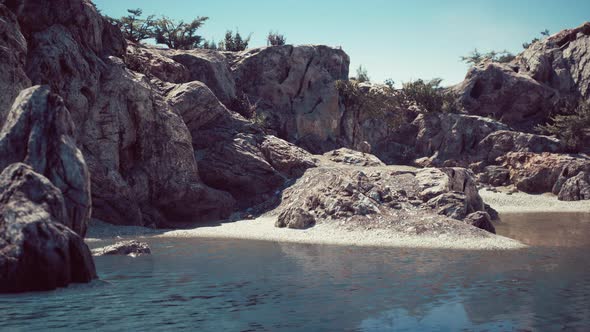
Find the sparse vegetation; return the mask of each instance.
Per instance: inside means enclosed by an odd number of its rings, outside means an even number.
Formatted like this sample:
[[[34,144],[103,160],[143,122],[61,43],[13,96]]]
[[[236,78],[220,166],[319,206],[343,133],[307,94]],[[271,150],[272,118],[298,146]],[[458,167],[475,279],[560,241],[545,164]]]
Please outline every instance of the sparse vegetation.
[[[401,106],[408,108],[411,107],[416,107],[423,112],[437,112],[452,113],[457,112],[459,108],[456,101],[456,96],[446,89],[440,86],[442,79],[436,78],[428,81],[420,80],[404,83],[402,87],[398,92],[398,96]]]
[[[270,31],[267,37],[267,46],[279,46],[286,45],[286,39],[284,35],[277,33],[279,32],[274,32]]]
[[[359,82],[361,83],[366,82],[370,82],[370,78],[366,69],[361,65],[357,68],[356,72],[356,76],[354,79]]]
[[[474,49],[469,55],[460,57],[461,61],[471,65],[476,65],[484,61],[489,60],[494,62],[505,63],[512,61],[515,57],[515,55],[511,53],[506,50],[500,51],[492,51],[485,53],[481,53],[478,49]]]
[[[221,50],[236,52],[242,51],[248,48],[249,43],[251,38],[251,35],[244,39],[237,30],[235,34],[230,30],[228,30],[225,35],[225,37],[223,41],[219,43],[218,48]]]
[[[157,43],[164,44],[173,49],[188,49],[199,48],[203,40],[203,36],[197,35],[197,31],[208,19],[208,17],[198,17],[188,24],[183,21],[178,21],[178,22],[166,17],[163,17],[154,21],[154,36]]]
[[[564,141],[564,142],[571,151],[578,152],[582,150],[585,144],[589,146],[590,138],[590,102],[586,101],[581,103],[575,108],[568,107],[563,110],[562,114],[552,117],[550,123],[537,127],[541,132],[546,134],[553,135]]]
[[[423,112],[446,112],[448,113],[457,112],[459,108],[456,102],[455,96],[444,88],[440,86],[442,79],[434,79],[429,81],[417,80],[412,82],[404,83],[402,89],[395,89],[393,80],[388,80],[388,84],[370,87],[360,85],[358,80],[344,81],[338,81],[336,86],[339,91],[343,102],[346,107],[357,107],[367,111],[374,115],[379,115],[392,110],[399,109],[408,109],[413,108],[418,111]]]
[[[540,38],[534,37],[530,42],[526,42],[522,44],[522,46],[524,49],[528,49],[531,45],[541,40]],[[550,31],[547,29],[544,30],[540,32],[540,33],[543,39],[549,36],[550,36]]]
[[[141,9],[129,9],[126,11],[130,14],[119,19],[110,19],[110,21],[116,24],[121,30],[125,38],[133,42],[140,42],[153,36],[154,15],[149,15],[146,19],[142,19],[141,17],[143,13]]]

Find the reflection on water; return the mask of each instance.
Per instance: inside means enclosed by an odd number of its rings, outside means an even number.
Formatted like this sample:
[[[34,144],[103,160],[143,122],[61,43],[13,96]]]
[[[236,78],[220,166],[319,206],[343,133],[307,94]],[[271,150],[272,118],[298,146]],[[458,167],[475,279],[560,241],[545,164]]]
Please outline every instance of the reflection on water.
[[[526,244],[534,246],[569,247],[590,247],[590,211],[587,213],[559,213],[555,212],[543,213],[511,213],[502,215],[502,222],[495,225],[498,234],[508,237],[516,239]]]
[[[133,259],[124,257],[100,257],[96,261],[102,281],[47,293],[0,296],[0,329],[23,331],[54,329],[60,330],[143,330],[198,329],[204,331],[363,331],[416,330],[454,331],[463,329],[495,331],[518,330],[562,330],[585,331],[590,327],[590,259],[588,242],[573,246],[559,239],[560,246],[543,246],[514,251],[482,251],[359,248],[243,241],[191,239],[149,239],[154,256]],[[502,229],[514,229],[511,219],[505,217]],[[522,238],[538,238],[525,231]]]

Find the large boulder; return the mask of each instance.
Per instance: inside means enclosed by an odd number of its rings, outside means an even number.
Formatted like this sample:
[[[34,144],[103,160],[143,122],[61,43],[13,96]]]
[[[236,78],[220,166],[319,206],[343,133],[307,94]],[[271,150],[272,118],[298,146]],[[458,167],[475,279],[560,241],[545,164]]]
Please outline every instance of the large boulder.
[[[590,172],[581,172],[575,176],[568,179],[562,186],[559,192],[558,197],[559,200],[567,201],[590,200]]]
[[[471,225],[495,234],[496,232],[495,228],[492,222],[492,219],[488,213],[484,211],[477,211],[467,216],[464,221]]]
[[[74,125],[62,99],[57,95],[50,93],[48,86],[34,86],[21,92],[14,103],[0,132],[0,170],[15,162],[23,162],[30,165],[36,173],[45,175],[64,195],[67,215],[62,219],[67,220],[65,224],[84,238],[91,211],[91,199],[89,173],[82,154],[78,149],[73,138]]]
[[[463,219],[469,214],[478,211],[485,211],[485,206],[482,199],[479,195],[474,174],[470,170],[463,168],[456,167],[452,168],[427,168],[419,170],[416,174],[416,178],[419,192],[418,196],[431,207],[438,209],[439,213],[446,215],[455,219]]]
[[[464,108],[471,114],[494,117],[516,129],[526,131],[532,131],[536,125],[545,123],[551,114],[559,110],[566,105],[588,99],[590,95],[590,71],[587,66],[590,56],[587,51],[590,47],[590,23],[587,22],[577,28],[565,30],[532,44],[521,54],[508,64],[502,64],[486,61],[470,69],[464,81],[453,88]]]
[[[248,50],[236,55],[231,64],[231,68],[237,87],[256,106],[256,116],[265,127],[277,133],[278,137],[297,144],[312,152],[325,152],[336,147],[341,131],[340,119],[344,111],[339,103],[339,95],[334,81],[348,79],[349,57],[341,50],[323,46],[293,46],[287,45]]]
[[[490,61],[486,61],[471,68],[464,81],[454,88],[463,107],[471,114],[499,119],[503,123],[520,130],[532,130],[536,124],[544,122],[555,108],[559,95],[555,90],[539,82],[527,75],[519,72],[517,68],[511,65],[495,63]]]
[[[7,166],[0,175],[0,293],[7,293],[33,291],[44,291],[66,286],[71,283],[86,283],[97,277],[90,251],[80,236],[67,227],[69,223],[63,197],[59,189],[52,185],[48,179],[34,172],[32,168],[22,163],[18,163]]]

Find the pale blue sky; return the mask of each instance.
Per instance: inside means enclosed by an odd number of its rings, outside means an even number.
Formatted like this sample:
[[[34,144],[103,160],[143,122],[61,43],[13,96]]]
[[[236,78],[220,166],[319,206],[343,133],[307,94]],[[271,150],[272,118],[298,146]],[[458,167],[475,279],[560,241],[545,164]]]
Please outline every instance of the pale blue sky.
[[[276,30],[285,35],[289,44],[324,44],[341,47],[351,56],[351,76],[360,64],[366,67],[372,80],[379,83],[390,77],[398,83],[420,78],[442,77],[445,85],[461,82],[468,67],[459,61],[459,57],[478,47],[481,51],[506,49],[516,53],[522,50],[521,44],[537,36],[546,28],[553,33],[563,29],[577,26],[590,19],[590,0],[418,0],[412,1],[382,0],[171,0],[94,0],[97,5],[105,14],[116,17],[125,16],[127,8],[142,8],[145,14],[165,15],[177,19],[189,20],[197,16],[209,16],[209,20],[200,32],[207,39],[220,40],[227,29],[238,29],[244,35],[252,33],[251,46],[264,46],[267,32]]]

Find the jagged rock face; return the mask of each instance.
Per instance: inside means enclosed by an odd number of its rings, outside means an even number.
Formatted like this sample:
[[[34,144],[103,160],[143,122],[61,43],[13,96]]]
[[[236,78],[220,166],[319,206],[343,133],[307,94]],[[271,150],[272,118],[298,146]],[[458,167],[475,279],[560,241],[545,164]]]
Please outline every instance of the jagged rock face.
[[[586,157],[545,153],[540,154],[520,152],[508,153],[505,157],[501,158],[504,166],[510,170],[510,178],[519,190],[529,193],[541,193],[552,192],[562,198],[569,197],[583,197],[585,196],[571,195],[565,192],[571,191],[571,185],[577,187],[584,183],[577,178],[570,182],[571,179],[582,173],[590,171],[590,160]],[[568,188],[564,188],[565,184],[569,182]],[[565,190],[562,195],[562,190]]]
[[[312,152],[324,152],[336,147],[341,131],[340,119],[344,110],[339,104],[339,97],[334,81],[348,79],[349,58],[343,51],[323,46],[302,46],[294,47],[289,45],[248,50],[237,55],[231,65],[237,88],[245,94],[251,102],[257,104],[256,116],[263,121],[265,126],[275,131],[279,137],[303,147]]]
[[[562,96],[576,99],[580,97],[587,99],[590,95],[590,68],[586,65],[590,59],[588,51],[590,47],[590,22],[587,22],[576,28],[564,30],[538,42],[534,43],[514,61],[519,71],[548,86],[558,91]]]
[[[280,228],[305,229],[310,227],[315,224],[315,219],[313,215],[305,210],[301,208],[292,208],[284,210],[280,213],[275,224],[276,227]]]
[[[30,166],[20,163],[7,166],[0,175],[0,293],[7,293],[50,290],[73,283],[89,282],[96,277],[95,267],[89,250],[81,237],[66,226],[69,222],[61,191],[46,178],[34,172]]]
[[[188,69],[182,64],[171,59],[165,55],[168,50],[161,50],[157,48],[141,44],[137,44],[128,41],[127,53],[126,58],[128,67],[135,71],[149,76],[153,76],[165,82],[178,83],[184,83],[189,81],[190,74]]]
[[[102,18],[90,1],[80,0],[38,1],[11,1],[9,7],[16,15],[28,44],[25,69],[27,75],[34,84],[48,84],[52,91],[62,96],[74,122],[74,137],[84,153],[92,179],[92,191],[95,217],[116,224],[163,226],[179,219],[206,220],[225,218],[233,209],[234,201],[229,194],[214,190],[204,185],[199,178],[197,165],[191,143],[191,135],[180,115],[174,112],[155,91],[155,87],[143,75],[128,70],[121,58],[125,55],[126,43],[119,30],[111,25]]]
[[[36,86],[22,91],[17,98],[7,117],[6,121],[0,133],[0,170],[15,162],[23,162],[31,166],[35,172],[45,175],[64,195],[67,214],[61,219],[66,220],[65,224],[84,238],[91,211],[91,202],[89,173],[82,154],[78,149],[72,137],[74,125],[62,99],[58,96],[49,92],[49,88],[45,86]]]
[[[486,62],[472,68],[468,73],[464,82],[452,89],[459,94],[459,100],[468,112],[472,114],[494,117],[516,129],[530,131],[538,124],[545,123],[551,113],[559,110],[568,102],[575,102],[590,97],[590,70],[586,64],[590,61],[590,55],[587,50],[590,49],[590,23],[586,23],[577,28],[565,30],[533,44],[513,61],[507,64]]]
[[[16,16],[5,6],[0,3],[0,57],[2,60],[0,64],[0,95],[0,125],[3,123],[7,113],[17,95],[19,94],[20,90],[30,86],[30,81],[24,71],[25,62],[27,51],[27,43],[19,28]]]
[[[181,115],[187,125],[192,136],[192,146],[199,165],[199,172],[203,182],[214,188],[230,192],[237,201],[240,208],[248,207],[268,199],[290,178],[300,176],[307,168],[315,167],[316,162],[308,152],[273,136],[264,134],[262,130],[236,113],[229,110],[220,102],[209,88],[199,81],[171,86],[165,97],[168,104],[176,113]]]

